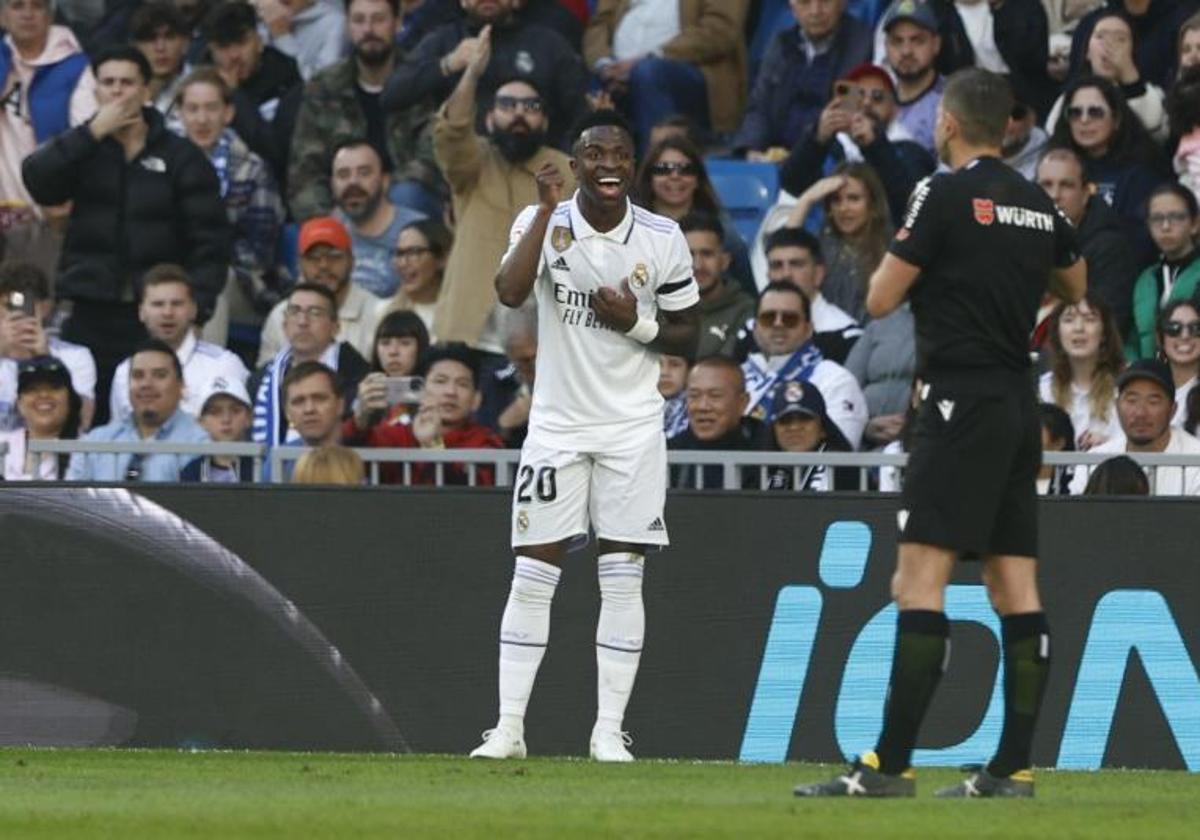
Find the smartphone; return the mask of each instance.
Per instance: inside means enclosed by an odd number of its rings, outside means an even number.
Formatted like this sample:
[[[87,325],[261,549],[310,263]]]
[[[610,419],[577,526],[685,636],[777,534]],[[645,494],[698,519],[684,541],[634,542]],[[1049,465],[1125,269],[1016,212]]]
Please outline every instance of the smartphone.
[[[863,90],[860,86],[844,82],[838,82],[833,89],[837,100],[837,107],[842,110],[853,112],[857,112],[861,110],[863,102]]]
[[[416,404],[421,401],[424,385],[424,378],[417,376],[385,377],[386,400],[389,407],[400,404]]]
[[[7,307],[12,313],[20,313],[32,317],[34,314],[34,308],[35,302],[32,296],[18,291],[10,293],[8,300]]]

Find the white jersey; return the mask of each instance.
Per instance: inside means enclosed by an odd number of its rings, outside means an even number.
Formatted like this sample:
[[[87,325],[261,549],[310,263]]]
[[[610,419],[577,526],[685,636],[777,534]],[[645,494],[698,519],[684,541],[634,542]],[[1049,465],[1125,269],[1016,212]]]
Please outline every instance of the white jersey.
[[[591,306],[591,295],[602,286],[618,289],[625,279],[638,302],[639,317],[654,318],[659,310],[679,311],[699,303],[699,291],[693,277],[690,250],[676,222],[629,204],[623,220],[609,232],[596,232],[578,211],[577,195],[559,204],[552,215],[542,247],[534,288],[538,312],[539,351],[528,435],[544,445],[566,451],[595,452],[625,438],[633,428],[644,425],[661,429],[663,401],[658,391],[659,355],[638,342],[598,322]],[[536,205],[522,210],[512,225],[508,258],[535,216]]]
[[[95,361],[89,349],[83,346],[64,341],[56,337],[50,337],[47,342],[48,354],[61,360],[69,373],[73,389],[82,399],[93,400],[97,376]],[[12,358],[0,358],[0,432],[20,428],[23,424],[16,408],[18,379],[18,363]]]
[[[184,412],[194,418],[198,417],[204,400],[209,393],[214,380],[220,378],[245,384],[249,376],[249,372],[239,357],[225,348],[196,338],[190,329],[183,343],[176,352],[184,372],[184,391],[180,406]],[[130,358],[121,361],[114,374],[110,395],[110,412],[113,419],[126,419],[133,413],[129,393],[129,380]]]

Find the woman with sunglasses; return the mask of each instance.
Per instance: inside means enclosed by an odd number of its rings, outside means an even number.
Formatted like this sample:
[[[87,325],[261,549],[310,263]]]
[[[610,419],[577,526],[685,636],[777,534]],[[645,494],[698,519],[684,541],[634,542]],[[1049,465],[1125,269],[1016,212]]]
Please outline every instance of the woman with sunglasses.
[[[1126,341],[1125,354],[1129,361],[1152,358],[1157,350],[1155,330],[1159,309],[1169,302],[1192,298],[1200,285],[1200,254],[1196,247],[1196,239],[1200,232],[1200,207],[1192,191],[1177,183],[1171,182],[1162,185],[1153,191],[1147,204],[1148,230],[1159,253],[1159,258],[1140,273],[1134,284],[1132,304],[1133,324]]]
[[[1187,418],[1188,399],[1200,376],[1200,301],[1194,298],[1187,300],[1175,300],[1164,306],[1159,315],[1157,335],[1162,355],[1170,367],[1173,381],[1176,387],[1176,407],[1171,424],[1182,429]]]
[[[400,229],[392,255],[392,267],[400,281],[400,286],[384,306],[384,312],[413,311],[421,318],[427,330],[431,331],[436,305],[441,289],[447,259],[453,243],[453,235],[445,225],[434,219],[421,219]]]
[[[17,409],[25,427],[8,432],[0,432],[0,443],[7,443],[7,453],[4,458],[2,478],[6,481],[27,480],[55,481],[65,476],[69,458],[67,454],[36,456],[28,451],[28,441],[39,439],[74,439],[78,437],[81,419],[82,400],[74,390],[68,370],[58,358],[42,355],[18,364]]]

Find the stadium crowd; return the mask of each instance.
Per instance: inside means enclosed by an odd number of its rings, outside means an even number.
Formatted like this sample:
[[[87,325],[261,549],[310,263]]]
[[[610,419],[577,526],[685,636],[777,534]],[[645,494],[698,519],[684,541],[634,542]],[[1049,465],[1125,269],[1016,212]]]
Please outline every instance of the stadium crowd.
[[[1007,75],[1017,97],[1004,144],[1005,162],[1042,187],[1079,232],[1090,275],[1087,299],[1068,307],[1047,296],[1031,344],[1046,450],[1200,454],[1200,208],[1200,0],[194,0],[0,0],[0,441],[8,444],[3,479],[250,481],[249,459],[90,454],[37,459],[27,452],[30,438],[243,442],[312,447],[292,479],[357,483],[364,465],[341,447],[520,448],[536,383],[537,324],[530,307],[512,311],[499,302],[492,283],[515,215],[538,200],[534,172],[553,161],[571,188],[570,125],[590,108],[613,105],[631,117],[640,154],[632,201],[680,224],[701,293],[702,335],[696,358],[663,357],[664,426],[674,450],[902,452],[916,391],[913,317],[907,306],[879,321],[866,317],[864,295],[917,182],[939,170],[933,127],[945,76],[968,65]],[[1200,495],[1200,469],[1162,469],[1147,483],[1118,463],[1112,470],[1043,469],[1043,493],[1123,492]],[[748,175],[768,166],[782,189],[750,233],[738,225],[710,169],[734,159]],[[817,491],[858,487],[857,475],[809,467],[745,470],[743,487]],[[721,486],[718,467],[674,467],[673,486]],[[434,482],[432,469],[383,469],[383,482]],[[493,482],[492,471],[449,466],[446,483]],[[997,208],[978,208],[975,220],[990,225]],[[895,489],[885,470],[876,486]]]

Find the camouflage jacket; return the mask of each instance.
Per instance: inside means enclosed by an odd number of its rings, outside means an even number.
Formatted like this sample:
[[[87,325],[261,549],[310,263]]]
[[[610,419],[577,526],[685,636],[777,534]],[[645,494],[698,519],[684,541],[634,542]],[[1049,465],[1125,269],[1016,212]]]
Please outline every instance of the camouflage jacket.
[[[357,70],[355,59],[351,57],[320,72],[307,84],[297,118],[292,144],[288,174],[288,203],[294,218],[301,222],[313,216],[330,213],[333,204],[329,183],[332,150],[342,141],[367,136],[367,119],[355,93]],[[432,150],[431,122],[432,108],[419,104],[401,111],[386,113],[388,150],[393,163],[393,179],[415,178],[436,192],[444,190]]]

